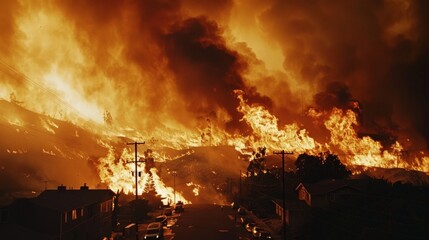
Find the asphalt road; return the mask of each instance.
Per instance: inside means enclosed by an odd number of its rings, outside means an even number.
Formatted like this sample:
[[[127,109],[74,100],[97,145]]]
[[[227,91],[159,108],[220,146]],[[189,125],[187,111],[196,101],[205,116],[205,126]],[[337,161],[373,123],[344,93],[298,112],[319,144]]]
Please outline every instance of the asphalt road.
[[[251,239],[250,234],[245,231],[244,228],[235,222],[235,212],[229,207],[224,207],[223,209],[218,205],[196,205],[192,204],[190,205],[186,205],[184,212],[177,217],[177,221],[171,228],[172,233],[171,237],[166,236],[166,239],[183,240],[224,240]]]

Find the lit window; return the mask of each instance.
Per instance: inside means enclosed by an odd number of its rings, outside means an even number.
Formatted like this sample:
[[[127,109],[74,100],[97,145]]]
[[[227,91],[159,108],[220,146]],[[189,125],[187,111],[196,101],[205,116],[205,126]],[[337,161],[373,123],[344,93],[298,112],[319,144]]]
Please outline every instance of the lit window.
[[[72,220],[78,219],[77,218],[77,210],[75,209],[73,210],[72,211]]]
[[[84,209],[82,207],[80,210],[80,216],[84,216]]]

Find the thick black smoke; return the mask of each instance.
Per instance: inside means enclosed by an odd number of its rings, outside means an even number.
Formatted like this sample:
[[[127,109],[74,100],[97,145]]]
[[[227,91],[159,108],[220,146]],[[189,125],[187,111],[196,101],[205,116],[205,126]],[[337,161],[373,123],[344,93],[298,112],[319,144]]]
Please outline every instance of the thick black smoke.
[[[361,103],[363,118],[367,127],[371,124],[376,128],[397,131],[405,130],[421,134],[429,141],[429,114],[427,84],[429,72],[428,63],[429,53],[427,1],[416,0],[404,1],[378,1],[368,0],[334,1],[320,0],[316,1],[273,1],[269,8],[260,17],[262,24],[281,45],[285,57],[284,68],[297,74],[299,80],[309,86],[314,95],[315,104],[323,108],[335,106],[343,108],[345,101],[352,96]]]
[[[215,22],[211,22],[204,18],[192,18],[179,23],[173,29],[165,38],[165,47],[169,67],[174,73],[177,87],[182,96],[187,102],[188,111],[204,112],[220,108],[226,111],[233,118],[225,123],[229,129],[237,128],[241,115],[236,109],[239,102],[233,91],[239,89],[246,91],[246,97],[253,101],[263,104],[269,108],[271,103],[268,97],[262,97],[253,89],[248,88],[245,84],[242,77],[242,72],[247,69],[247,64],[242,60],[240,55],[236,52],[227,48],[225,43],[221,35],[221,31]]]

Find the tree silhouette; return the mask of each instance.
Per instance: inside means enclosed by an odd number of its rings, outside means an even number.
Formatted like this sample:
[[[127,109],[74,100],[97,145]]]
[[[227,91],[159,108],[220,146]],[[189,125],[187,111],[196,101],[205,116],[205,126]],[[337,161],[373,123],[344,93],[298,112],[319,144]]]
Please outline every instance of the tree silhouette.
[[[341,162],[338,157],[338,156],[328,153],[320,153],[318,156],[305,154],[300,154],[295,162],[296,170],[296,175],[301,182],[312,183],[320,181],[326,179],[343,179],[349,177],[351,173]]]
[[[148,214],[150,210],[149,203],[150,202],[146,199],[139,199],[137,200],[133,200],[129,203],[133,211],[137,212],[137,220],[138,222],[142,222],[143,220],[147,219]]]
[[[325,178],[330,179],[343,179],[349,177],[351,173],[351,171],[346,168],[344,164],[342,164],[337,155],[330,154],[328,153],[324,153],[326,154],[322,154],[323,160],[323,165]]]
[[[309,155],[304,153],[304,154],[299,155],[295,163],[296,169],[296,174],[300,181],[303,182],[316,182],[323,178],[322,167],[322,161],[317,156]]]

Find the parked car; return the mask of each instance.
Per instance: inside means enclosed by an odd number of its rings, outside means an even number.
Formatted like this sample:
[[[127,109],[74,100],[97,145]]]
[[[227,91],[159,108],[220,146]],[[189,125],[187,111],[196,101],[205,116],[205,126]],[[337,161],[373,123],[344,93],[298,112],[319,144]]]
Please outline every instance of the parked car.
[[[259,234],[258,240],[267,240],[272,239],[272,236],[270,232],[266,231],[260,231]]]
[[[170,208],[165,208],[164,211],[164,215],[169,216],[173,215],[172,214],[172,209]]]
[[[150,223],[147,228],[144,237],[144,239],[155,239],[160,240],[158,239],[163,239],[163,228],[161,223],[159,222],[152,222],[154,223]]]
[[[245,227],[248,232],[252,232],[254,227],[257,225],[253,222],[249,222],[251,223],[247,223]]]
[[[252,231],[252,235],[255,237],[259,237],[260,232],[265,231],[266,231],[266,230],[260,227],[256,226],[255,226]]]
[[[182,212],[184,211],[183,202],[179,201],[175,204],[175,212]]]
[[[157,216],[155,219],[155,222],[158,222],[165,226],[166,224],[167,226],[167,221],[168,217],[165,215],[159,215],[161,216]]]

